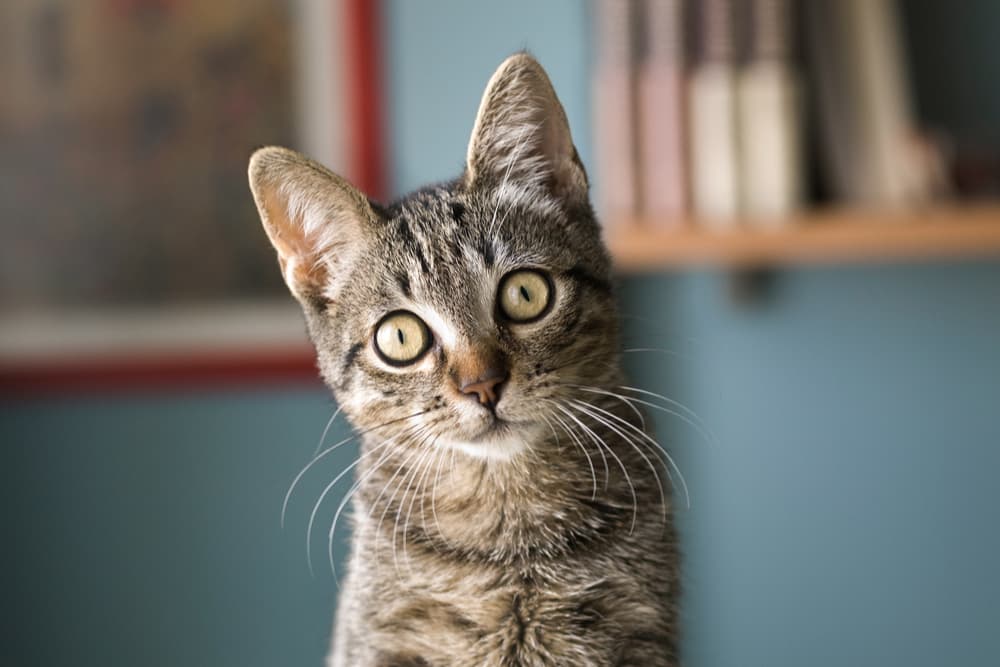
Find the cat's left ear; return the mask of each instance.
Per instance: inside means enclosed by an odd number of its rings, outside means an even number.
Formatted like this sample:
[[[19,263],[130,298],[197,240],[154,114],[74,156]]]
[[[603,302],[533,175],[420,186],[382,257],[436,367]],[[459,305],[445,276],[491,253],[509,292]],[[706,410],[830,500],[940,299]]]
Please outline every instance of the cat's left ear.
[[[574,146],[565,112],[546,73],[538,62],[527,53],[518,53],[506,59],[492,76],[482,99],[468,148],[465,181],[467,188],[499,187],[503,184],[520,188],[537,188],[558,199],[582,204],[587,200],[588,184],[586,173]]]

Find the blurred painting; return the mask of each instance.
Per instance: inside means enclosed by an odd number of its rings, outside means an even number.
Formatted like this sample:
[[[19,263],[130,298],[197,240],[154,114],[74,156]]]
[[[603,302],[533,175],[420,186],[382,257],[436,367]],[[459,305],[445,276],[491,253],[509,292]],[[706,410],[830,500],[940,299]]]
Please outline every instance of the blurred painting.
[[[256,146],[273,143],[287,145],[294,142],[292,18],[289,3],[276,0],[5,0],[0,5],[0,78],[5,84],[0,100],[0,317],[25,310],[212,303],[219,300],[275,297],[284,294],[272,251],[261,231],[246,183],[246,160]]]

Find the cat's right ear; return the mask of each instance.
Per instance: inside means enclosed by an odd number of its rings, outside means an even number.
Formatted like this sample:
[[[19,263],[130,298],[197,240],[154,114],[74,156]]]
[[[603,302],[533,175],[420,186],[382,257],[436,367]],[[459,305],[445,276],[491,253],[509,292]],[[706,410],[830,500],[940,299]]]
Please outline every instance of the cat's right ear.
[[[258,149],[251,157],[248,170],[250,186],[265,230],[276,251],[283,276],[292,294],[303,303],[318,300],[335,301],[344,275],[360,254],[364,241],[364,229],[374,220],[375,215],[366,197],[346,181],[319,164],[292,150],[276,147]]]

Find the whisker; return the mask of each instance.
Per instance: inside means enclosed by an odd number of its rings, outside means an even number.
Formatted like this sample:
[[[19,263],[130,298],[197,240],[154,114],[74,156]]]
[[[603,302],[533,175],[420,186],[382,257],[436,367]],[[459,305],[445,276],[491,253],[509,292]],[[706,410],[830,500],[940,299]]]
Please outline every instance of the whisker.
[[[581,389],[595,393],[600,393],[614,398],[620,401],[627,406],[636,414],[639,419],[643,429],[647,427],[641,411],[631,402],[630,398],[620,394],[601,389],[589,385],[571,384],[566,385]]]
[[[632,430],[643,439],[638,442],[644,444],[652,450],[656,455],[664,457],[666,465],[673,469],[677,474],[684,492],[686,507],[690,510],[690,493],[685,477],[673,458],[663,445],[653,438],[649,434],[615,414],[601,408],[595,404],[577,401],[579,403],[584,403],[593,409],[598,411],[619,422]],[[665,468],[669,479],[673,482],[673,476],[670,472],[669,468]]]
[[[664,457],[667,463],[678,475],[685,494],[685,502],[688,509],[690,509],[690,495],[685,477],[673,458],[661,444],[644,431],[625,420],[591,403],[587,404],[615,419],[633,430],[654,447],[656,451]],[[594,387],[590,387],[582,385],[572,385],[580,389],[593,393],[602,394],[627,401],[634,401],[660,409],[666,409],[661,406],[657,406],[633,397],[625,397],[619,394]],[[668,468],[667,473],[672,482],[673,478]]]
[[[636,451],[650,469],[654,476],[660,496],[661,510],[665,521],[667,505],[662,481],[653,464],[645,454],[638,446],[634,440],[616,426],[590,409],[590,407],[595,407],[580,401],[575,400],[570,401],[577,410],[586,414],[608,428],[620,437]],[[670,473],[668,469],[667,473],[669,478]]]
[[[621,385],[618,387],[631,391],[654,396],[678,405],[692,414],[696,418],[693,419],[684,414],[671,409],[634,396],[627,396],[588,385],[568,385],[587,392],[608,395],[629,402],[633,402],[656,409],[676,417],[696,430],[711,447],[717,445],[717,441],[714,435],[703,422],[699,416],[691,410],[678,402],[647,391]]]
[[[328,421],[317,444],[316,448],[313,455],[314,457],[318,455],[323,446],[323,444],[330,429],[337,417],[341,413],[342,407],[339,403],[336,409]]]
[[[306,539],[307,562],[311,576],[315,576],[312,565],[311,552],[311,536],[316,516],[323,501],[333,488],[341,479],[358,465],[367,456],[385,447],[391,443],[393,439],[389,439],[363,453],[329,482],[323,490],[311,511],[307,527]]]
[[[404,467],[408,467],[415,457],[422,453],[422,446],[430,436],[430,431],[429,427],[427,433],[413,446],[413,450],[408,453],[405,458],[396,469],[391,478],[384,484],[371,509],[376,509],[378,502],[381,498],[387,487],[395,481]],[[400,490],[402,484],[411,472],[407,470],[399,484],[393,486],[393,492],[387,502],[377,523],[374,544],[374,551],[378,560],[378,543],[381,529],[384,524],[386,515],[388,511]],[[393,540],[393,548],[395,544],[395,540]]]
[[[608,452],[615,459],[622,471],[629,486],[632,499],[633,509],[633,515],[629,533],[630,535],[633,533],[637,517],[637,498],[634,486],[630,477],[624,464],[614,451],[591,429],[587,426],[569,410],[560,404],[556,404],[556,407],[580,426],[593,440],[597,444],[599,448],[604,447]]]
[[[693,428],[705,439],[709,446],[717,446],[717,441],[711,432],[683,414],[669,408],[635,397],[629,397],[629,400],[656,409],[673,416],[679,419]]]
[[[398,531],[399,521],[401,517],[402,508],[405,504],[410,489],[422,470],[422,466],[424,461],[430,453],[430,448],[425,449],[421,443],[416,457],[405,473],[400,481],[400,486],[405,485],[400,500],[396,513],[393,532],[394,539]]]
[[[691,417],[692,421],[688,423],[698,429],[710,444],[718,445],[718,439],[702,417],[692,409],[679,401],[648,390],[623,385],[619,385],[619,388],[629,391],[657,398],[667,403],[676,407]],[[676,416],[681,416],[674,413],[670,412]]]
[[[563,430],[569,435],[572,442],[584,453],[592,476],[593,487],[591,500],[596,499],[597,491],[597,479],[595,470],[592,459],[586,449],[573,432],[569,428],[565,422],[557,415],[553,413],[552,417],[557,420]],[[608,471],[606,467],[606,481],[608,478]],[[548,401],[554,404],[554,401]]]
[[[282,506],[280,524],[283,529],[284,527],[288,504],[291,496],[299,482],[308,470],[317,462],[326,455],[334,450],[359,438],[360,436],[356,434],[342,440],[336,443],[322,453],[314,457],[295,477],[291,483],[284,498]]]
[[[438,535],[443,535],[436,510],[436,496],[438,483],[443,466],[441,465],[446,450],[443,448],[438,448],[438,458],[436,460],[436,471],[434,481],[432,486],[431,501],[431,506],[432,514]],[[424,523],[424,530],[427,534],[426,521],[426,516],[422,506],[421,510]],[[430,541],[436,550],[436,541]]]
[[[605,477],[604,489],[607,490],[610,478],[609,464],[602,448],[598,447],[597,449],[602,461]],[[567,428],[566,423],[556,415],[552,416],[557,418],[566,432],[578,442],[581,448],[587,454],[587,450],[582,441],[575,438],[573,429]],[[551,399],[545,399],[549,402],[557,406],[561,403],[557,401]],[[588,461],[590,461],[590,457],[588,453]],[[596,480],[596,473],[593,478]],[[591,467],[593,468],[592,462]]]
[[[389,448],[382,455],[372,468],[354,482],[339,504],[328,534],[328,543],[327,547],[329,560],[336,585],[339,590],[339,579],[336,572],[335,562],[333,556],[333,544],[337,525],[342,512],[352,497],[363,484],[368,479],[379,470],[384,463],[391,457],[393,449]]]
[[[553,436],[555,444],[559,444],[559,436],[553,425],[549,419],[544,415],[539,416],[549,429]]]
[[[366,434],[393,424],[425,414],[428,410],[424,410],[407,416],[395,419],[361,431],[350,437],[344,439],[333,445],[314,457],[295,477],[287,490],[282,506],[280,523],[283,529],[288,505],[291,496],[302,477],[320,460],[336,449]]]
[[[660,442],[656,440],[644,432],[639,430],[634,426],[614,415],[609,413],[611,417],[622,421],[622,423],[636,431],[646,442],[648,447],[658,455],[662,456],[666,462],[677,474],[683,490],[687,509],[691,507],[689,488],[683,473],[673,457]],[[673,475],[671,475],[668,468],[667,473],[671,481],[673,481]],[[601,409],[596,406],[591,406],[599,410]]]
[[[400,481],[396,491],[405,483],[406,487],[396,506],[392,532],[392,548],[394,568],[397,578],[399,577],[399,569],[396,542],[399,530],[399,521],[411,485],[420,471],[422,463],[431,448],[424,449],[424,445],[431,439],[431,434],[427,434],[416,447],[418,455],[409,469]],[[395,498],[395,492],[389,501],[390,506]],[[432,441],[436,441],[436,436]]]
[[[436,460],[439,454],[440,449],[435,447],[438,437],[437,435],[428,447],[428,455],[424,461],[420,464],[424,466],[424,471],[417,482],[417,486],[410,502],[404,522],[401,538],[403,545],[403,554],[404,560],[410,568],[407,539],[408,527],[412,513],[414,503],[418,494],[420,495],[421,501],[419,509],[422,519],[425,519],[425,515],[424,502],[426,498],[426,491],[425,484],[432,468],[431,462]],[[425,528],[426,533],[426,523]]]

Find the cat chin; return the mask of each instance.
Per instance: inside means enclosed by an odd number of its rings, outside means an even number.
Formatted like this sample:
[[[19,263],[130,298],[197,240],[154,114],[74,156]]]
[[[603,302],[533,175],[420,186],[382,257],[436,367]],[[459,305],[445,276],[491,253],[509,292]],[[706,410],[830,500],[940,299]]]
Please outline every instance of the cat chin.
[[[451,448],[473,458],[482,460],[501,461],[511,460],[529,447],[523,434],[507,433],[489,435],[472,441],[464,440],[448,440],[443,443],[445,447]]]

